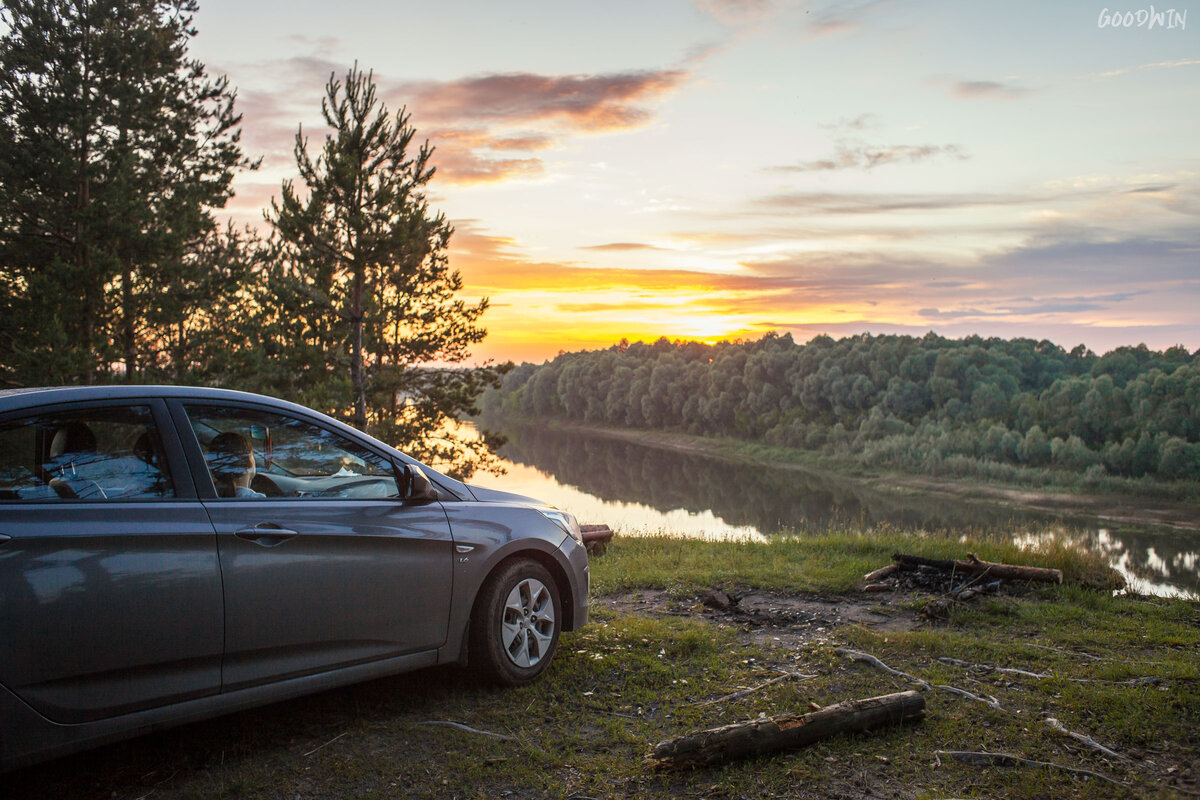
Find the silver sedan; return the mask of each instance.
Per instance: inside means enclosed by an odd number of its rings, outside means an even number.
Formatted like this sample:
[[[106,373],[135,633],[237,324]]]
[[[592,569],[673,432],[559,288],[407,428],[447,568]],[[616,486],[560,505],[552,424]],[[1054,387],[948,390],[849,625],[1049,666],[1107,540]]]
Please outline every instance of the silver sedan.
[[[467,663],[487,681],[514,686],[534,680],[548,667],[561,633],[587,623],[588,563],[578,524],[571,515],[528,498],[463,484],[346,425],[304,407],[254,394],[198,388],[121,386],[0,391],[0,653],[0,768],[12,768],[120,738],[357,681],[439,664]]]

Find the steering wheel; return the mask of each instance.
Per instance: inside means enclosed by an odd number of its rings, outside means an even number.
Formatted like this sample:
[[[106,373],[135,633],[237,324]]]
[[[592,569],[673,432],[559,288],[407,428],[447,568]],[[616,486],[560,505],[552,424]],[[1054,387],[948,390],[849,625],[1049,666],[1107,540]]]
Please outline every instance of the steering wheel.
[[[251,480],[250,488],[268,497],[281,497],[285,494],[281,488],[270,478],[260,473],[256,473]]]

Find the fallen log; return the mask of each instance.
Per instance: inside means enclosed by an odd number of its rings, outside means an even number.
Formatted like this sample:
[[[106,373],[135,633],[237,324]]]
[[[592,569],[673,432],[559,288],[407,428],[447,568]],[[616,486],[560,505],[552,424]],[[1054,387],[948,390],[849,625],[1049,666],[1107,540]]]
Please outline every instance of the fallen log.
[[[798,748],[845,733],[862,732],[921,720],[924,716],[925,700],[921,693],[913,690],[860,700],[849,700],[802,715],[788,714],[729,725],[692,733],[664,741],[655,746],[647,760],[651,765],[661,768],[700,766],[753,756],[784,749]]]
[[[880,568],[864,575],[862,580],[869,584],[879,581],[900,569],[899,564],[893,563]]]
[[[580,526],[584,545],[590,554],[602,554],[615,534],[607,524],[589,524]]]
[[[1002,564],[980,560],[974,553],[969,553],[967,559],[931,559],[918,556],[898,553],[893,555],[893,560],[902,568],[913,568],[926,567],[972,575],[986,575],[991,578],[1010,580],[1023,580],[1061,584],[1063,580],[1062,570],[1027,566]]]

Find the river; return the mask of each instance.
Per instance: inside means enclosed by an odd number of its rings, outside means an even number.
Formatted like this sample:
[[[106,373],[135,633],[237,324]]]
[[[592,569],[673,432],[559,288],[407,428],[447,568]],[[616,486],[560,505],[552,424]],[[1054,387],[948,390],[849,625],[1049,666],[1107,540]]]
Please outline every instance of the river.
[[[1005,536],[1030,544],[1052,537],[1103,552],[1134,590],[1147,594],[1200,596],[1200,533],[1158,525],[1130,524],[1085,517],[1061,517],[991,502],[934,493],[881,489],[841,475],[789,468],[774,468],[724,460],[706,454],[652,446],[591,433],[534,426],[499,425],[489,424],[509,438],[500,451],[507,475],[476,474],[473,483],[539,498],[575,514],[584,523],[607,523],[622,535],[668,532],[684,536],[765,540],[782,532],[824,530],[846,524],[867,528],[889,525],[897,528],[971,533],[976,536]]]

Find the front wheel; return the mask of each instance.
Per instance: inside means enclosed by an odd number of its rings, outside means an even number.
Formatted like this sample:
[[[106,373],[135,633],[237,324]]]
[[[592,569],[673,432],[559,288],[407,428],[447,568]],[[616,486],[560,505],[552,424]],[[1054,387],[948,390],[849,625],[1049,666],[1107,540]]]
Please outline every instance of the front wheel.
[[[469,656],[471,667],[487,681],[513,686],[527,683],[537,678],[548,666],[557,646],[561,624],[560,602],[556,583],[546,568],[532,560],[518,559],[506,563],[488,579],[479,595],[471,622]]]

